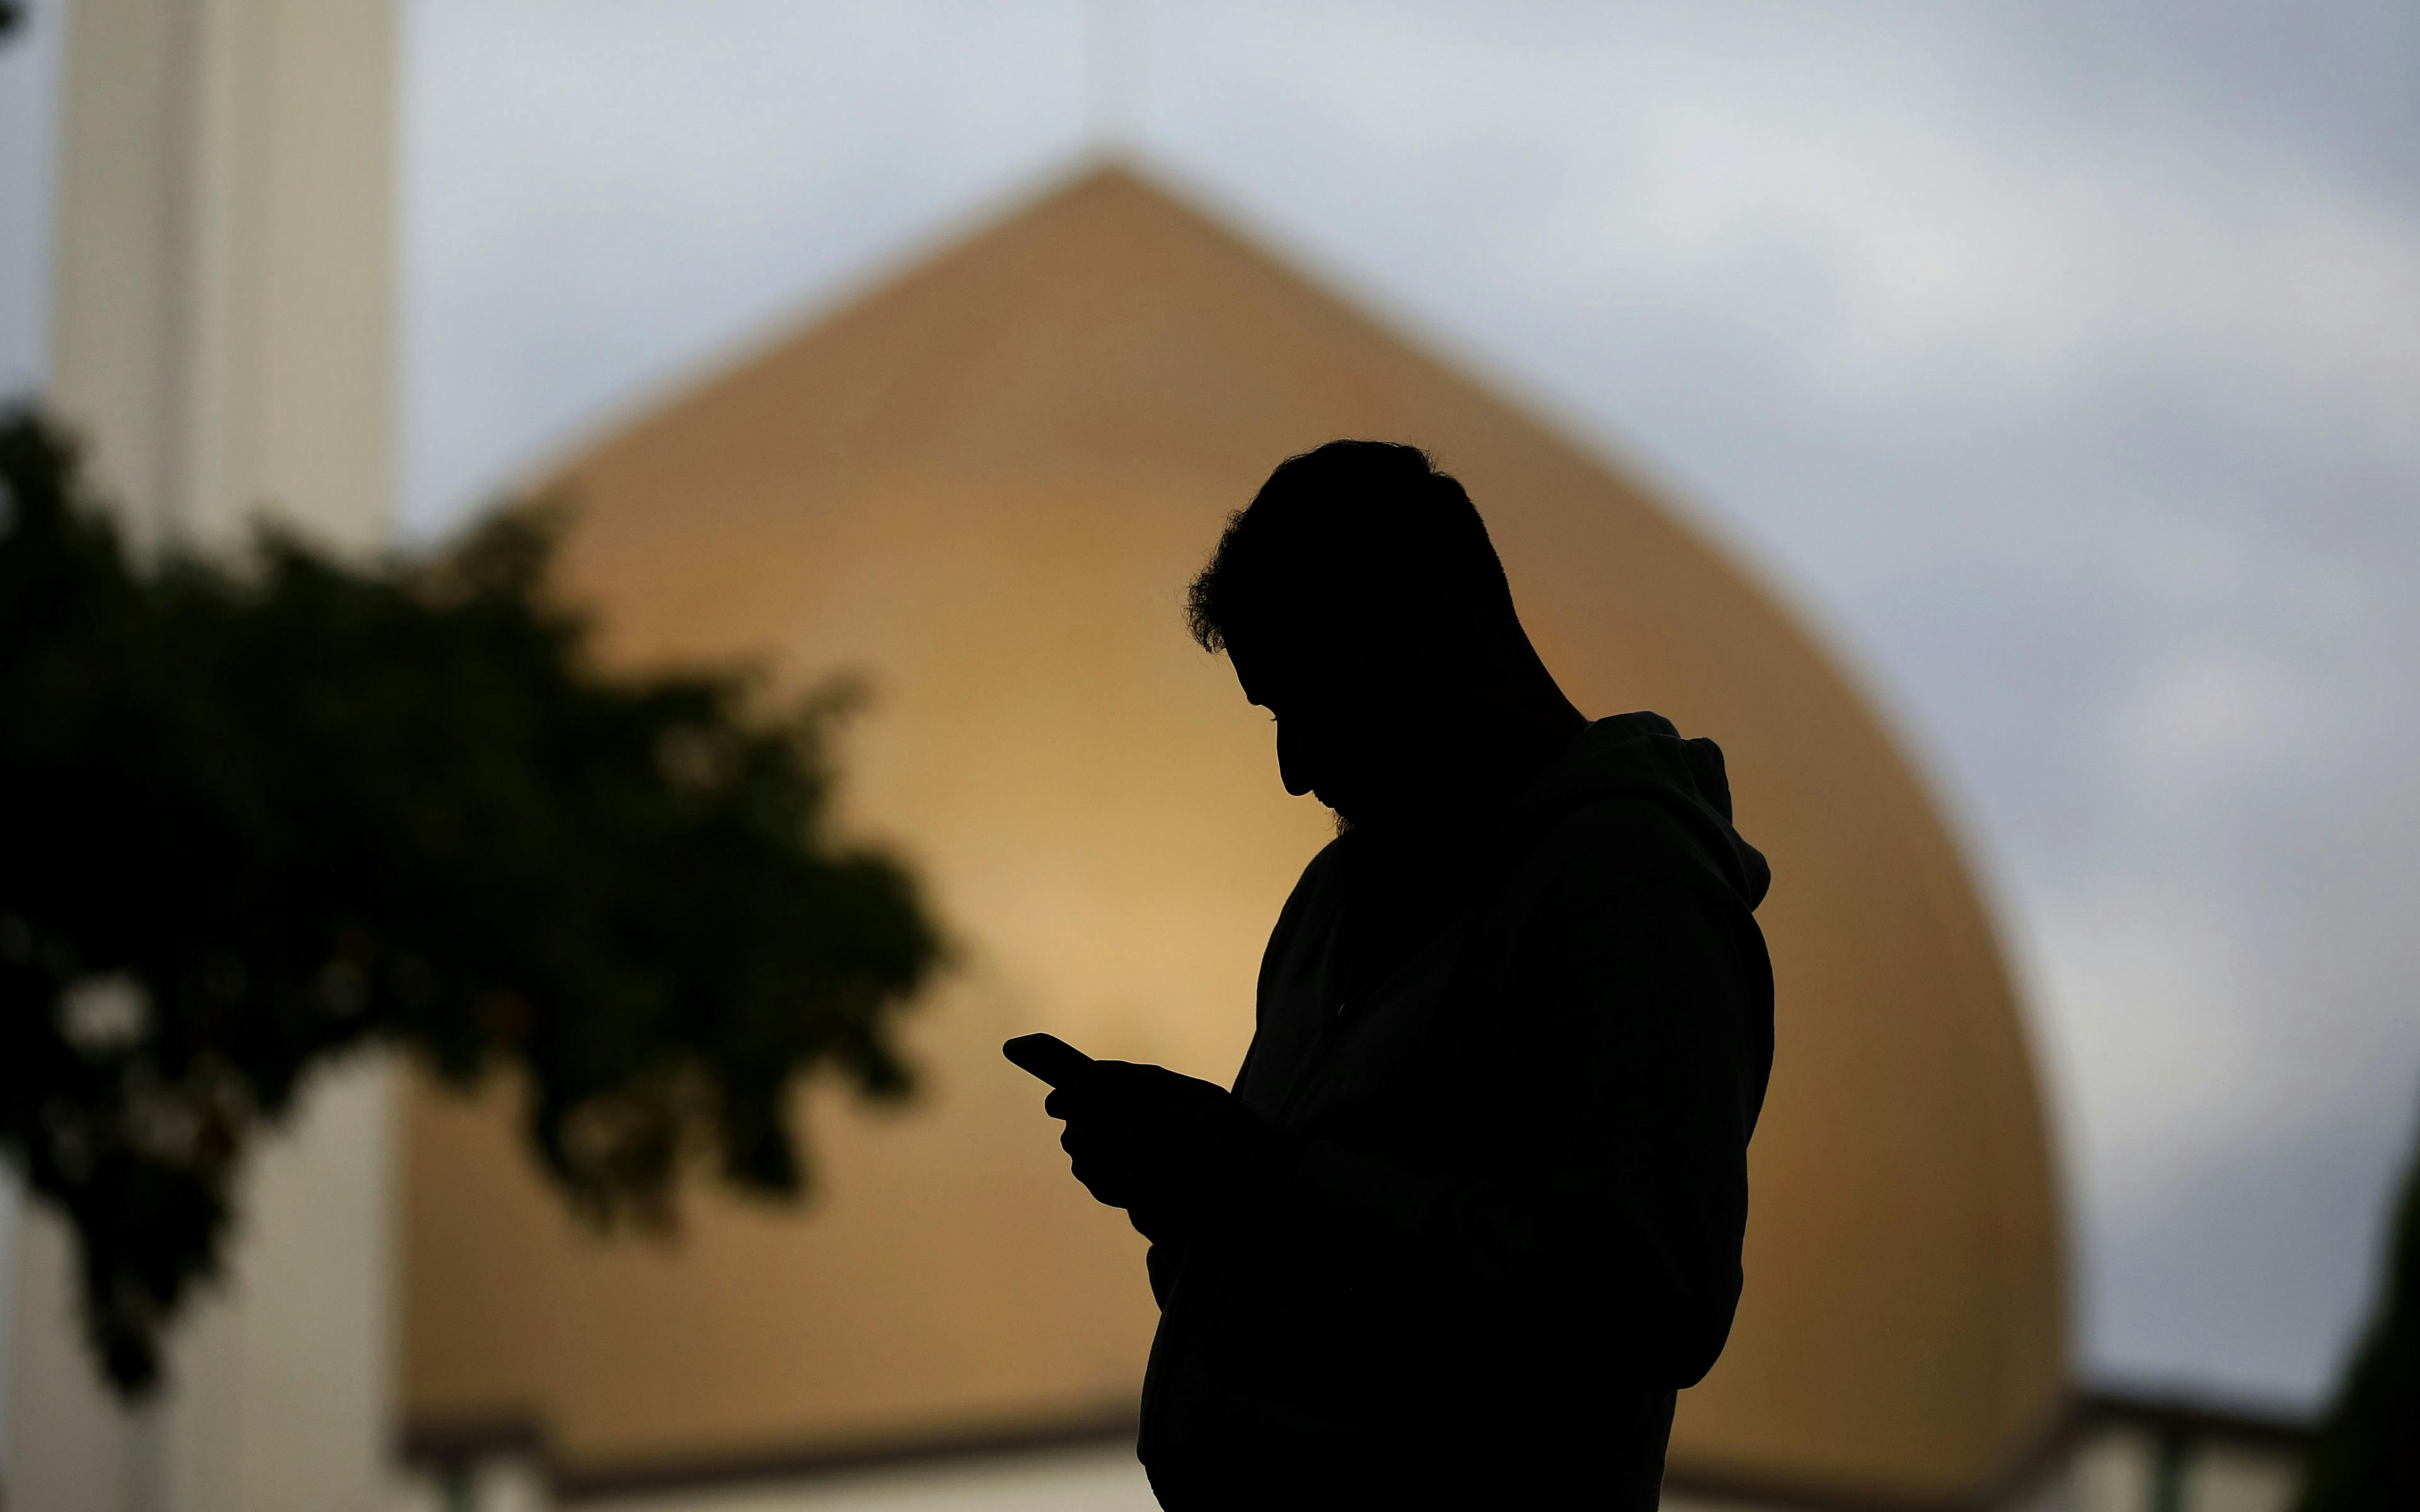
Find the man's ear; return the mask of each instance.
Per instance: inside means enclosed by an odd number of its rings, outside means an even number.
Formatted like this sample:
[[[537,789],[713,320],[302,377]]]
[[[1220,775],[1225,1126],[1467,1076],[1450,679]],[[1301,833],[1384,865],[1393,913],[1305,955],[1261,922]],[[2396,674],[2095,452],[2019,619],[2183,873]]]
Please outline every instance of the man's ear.
[[[1454,584],[1435,584],[1423,595],[1428,601],[1408,627],[1415,633],[1417,654],[1441,677],[1464,680],[1486,676],[1501,654],[1502,628],[1478,599]]]

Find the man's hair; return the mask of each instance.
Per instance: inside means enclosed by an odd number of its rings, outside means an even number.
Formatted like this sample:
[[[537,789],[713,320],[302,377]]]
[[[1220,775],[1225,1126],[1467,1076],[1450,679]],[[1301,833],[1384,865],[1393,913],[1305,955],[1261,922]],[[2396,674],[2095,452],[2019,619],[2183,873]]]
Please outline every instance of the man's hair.
[[[1188,589],[1186,618],[1193,637],[1206,651],[1227,650],[1237,635],[1285,631],[1365,616],[1383,625],[1389,616],[1415,616],[1435,606],[1440,594],[1458,594],[1517,634],[1517,621],[1505,574],[1480,516],[1463,486],[1418,447],[1373,440],[1336,440],[1283,461],[1245,508],[1232,515],[1209,562]]]

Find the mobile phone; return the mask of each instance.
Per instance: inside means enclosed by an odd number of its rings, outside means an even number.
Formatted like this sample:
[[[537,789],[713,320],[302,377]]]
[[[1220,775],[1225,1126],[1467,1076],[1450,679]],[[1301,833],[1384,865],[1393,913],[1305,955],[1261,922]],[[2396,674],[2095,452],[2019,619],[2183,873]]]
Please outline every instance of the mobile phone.
[[[1064,1087],[1095,1063],[1094,1059],[1053,1035],[1036,1032],[1006,1040],[1001,1049],[1007,1060],[1054,1088]]]

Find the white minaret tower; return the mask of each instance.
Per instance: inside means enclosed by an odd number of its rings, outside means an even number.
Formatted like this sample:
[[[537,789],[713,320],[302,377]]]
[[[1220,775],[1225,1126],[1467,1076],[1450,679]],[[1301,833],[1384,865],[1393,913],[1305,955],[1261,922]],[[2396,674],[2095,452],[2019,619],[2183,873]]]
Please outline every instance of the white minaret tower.
[[[263,507],[355,547],[381,543],[388,533],[393,497],[395,23],[390,0],[77,0],[69,8],[54,270],[54,401],[90,440],[93,459],[153,540],[224,541]]]
[[[51,370],[54,406],[86,440],[88,463],[122,501],[138,542],[224,548],[264,510],[352,550],[383,544],[393,512],[395,21],[391,0],[75,0],[66,12]],[[240,1230],[224,1282],[180,1322],[168,1361],[174,1383],[158,1403],[129,1414],[102,1391],[75,1328],[72,1256],[65,1228],[30,1200],[22,1208],[12,1296],[5,1468],[8,1506],[45,1512],[331,1512],[396,1504],[393,1432],[391,1097],[386,1069],[367,1057],[311,1087],[292,1126],[259,1150],[241,1191]]]

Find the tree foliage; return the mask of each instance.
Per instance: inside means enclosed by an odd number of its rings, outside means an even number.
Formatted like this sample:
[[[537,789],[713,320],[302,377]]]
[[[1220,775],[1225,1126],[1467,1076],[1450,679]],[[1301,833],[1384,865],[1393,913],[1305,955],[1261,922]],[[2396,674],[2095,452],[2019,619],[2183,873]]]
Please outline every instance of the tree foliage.
[[[543,511],[510,511],[442,558],[360,568],[271,532],[236,564],[179,554],[138,565],[80,476],[70,444],[30,410],[0,415],[0,787],[9,816],[0,850],[0,1148],[77,1236],[86,1332],[112,1381],[132,1395],[155,1381],[163,1326],[219,1261],[240,1161],[257,1130],[288,1110],[312,1069],[373,1041],[406,1046],[456,1085],[505,1062],[527,1073],[529,1137],[543,1166],[590,1218],[662,1220],[679,1174],[701,1161],[758,1194],[800,1192],[802,1156],[785,1110],[800,1073],[828,1063],[876,1096],[907,1089],[888,1026],[937,963],[940,943],[909,874],[884,855],[837,844],[827,830],[829,697],[769,718],[736,672],[614,677],[591,664],[583,624],[544,593],[552,530]]]
[[[2388,1245],[2375,1314],[2316,1438],[2297,1512],[2369,1512],[2373,1509],[2420,1507],[2420,1149],[2415,1149],[2387,1238]]]

